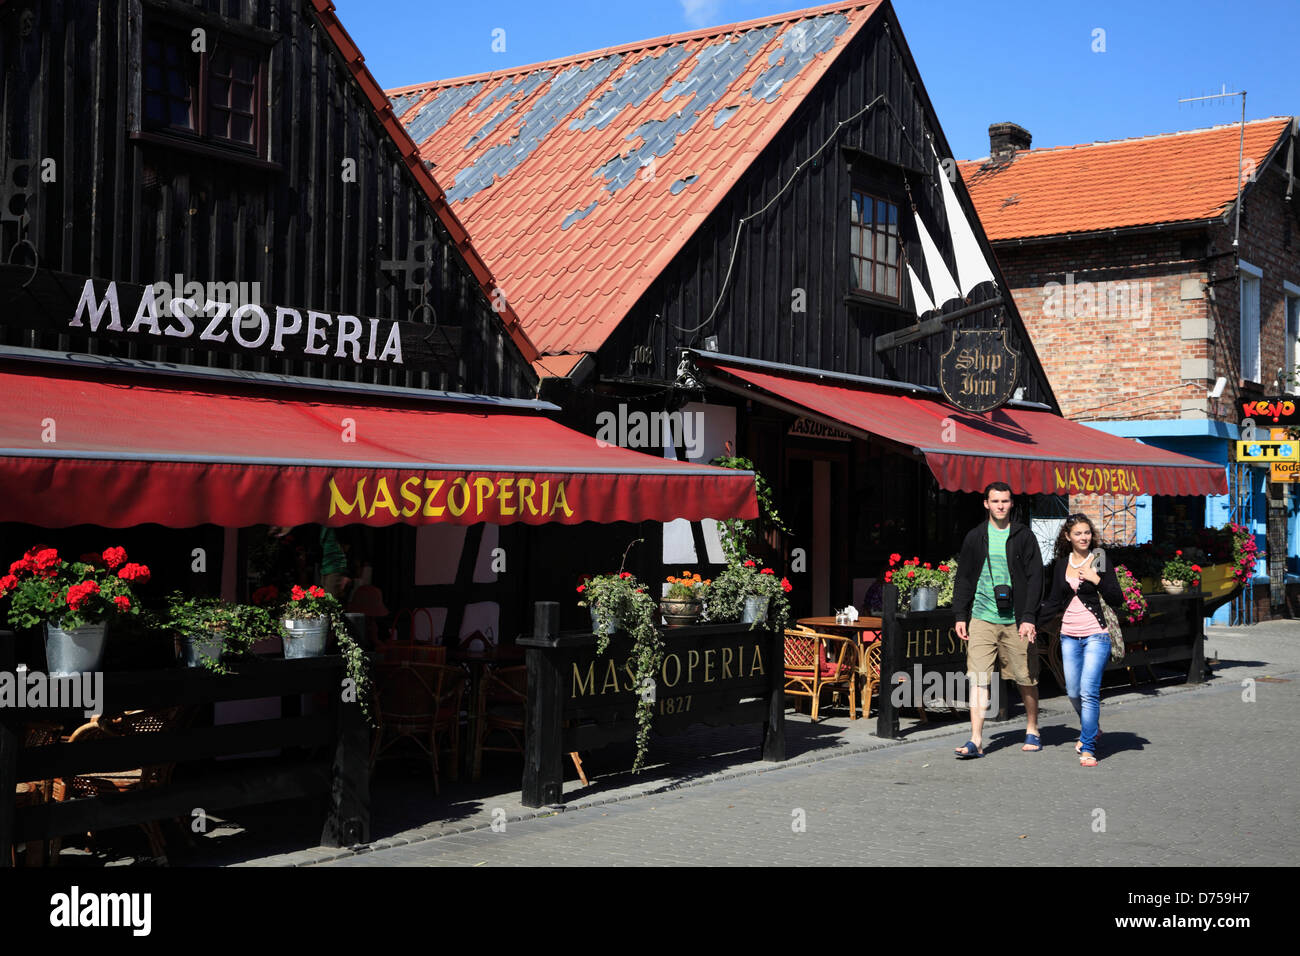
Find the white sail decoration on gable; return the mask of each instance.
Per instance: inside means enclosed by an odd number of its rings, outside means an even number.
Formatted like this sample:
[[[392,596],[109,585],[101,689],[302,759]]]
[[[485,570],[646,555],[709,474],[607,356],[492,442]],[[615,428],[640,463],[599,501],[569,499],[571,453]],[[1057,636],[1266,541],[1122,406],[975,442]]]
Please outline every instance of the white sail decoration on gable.
[[[939,177],[950,236],[952,240],[959,283],[962,295],[969,295],[972,289],[983,282],[995,282],[994,277],[967,219],[963,213],[947,175],[941,174]],[[935,158],[942,173],[944,168],[935,152]]]
[[[914,211],[914,217],[923,251],[923,256],[929,275],[935,307],[941,307],[953,298],[960,298],[961,294],[946,265],[937,247],[919,216]]]
[[[935,306],[930,300],[922,282],[916,274],[909,263],[905,265],[910,284],[914,306],[918,316],[934,310]]]

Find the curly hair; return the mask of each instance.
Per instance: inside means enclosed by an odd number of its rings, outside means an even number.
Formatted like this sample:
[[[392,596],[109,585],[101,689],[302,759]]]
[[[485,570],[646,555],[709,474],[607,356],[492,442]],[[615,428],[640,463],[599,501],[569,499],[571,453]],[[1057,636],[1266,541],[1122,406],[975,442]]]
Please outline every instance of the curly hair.
[[[1066,518],[1057,537],[1054,550],[1054,558],[1059,559],[1071,553],[1073,549],[1069,536],[1070,532],[1077,524],[1086,523],[1091,531],[1091,547],[1095,548],[1100,547],[1097,529],[1089,517],[1081,513],[1071,514]]]

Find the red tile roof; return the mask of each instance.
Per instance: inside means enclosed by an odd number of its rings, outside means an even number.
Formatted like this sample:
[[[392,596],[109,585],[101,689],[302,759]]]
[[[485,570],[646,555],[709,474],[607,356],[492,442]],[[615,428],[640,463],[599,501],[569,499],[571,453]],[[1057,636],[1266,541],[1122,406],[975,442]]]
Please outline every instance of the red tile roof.
[[[595,351],[773,137],[881,3],[859,0],[617,47],[525,67],[391,90],[396,112],[446,187],[449,200],[542,354]]]
[[[393,140],[407,168],[431,204],[435,214],[447,230],[473,275],[490,301],[500,304],[494,306],[507,330],[526,362],[532,363],[538,356],[537,350],[523,331],[518,317],[501,296],[496,296],[497,285],[488,267],[471,243],[467,232],[446,201],[444,192],[426,167],[406,130],[394,117],[392,105],[364,63],[364,57],[339,20],[332,0],[311,0],[313,10],[341,55],[349,70],[362,89],[387,133]]]
[[[958,163],[989,241],[1048,236],[1155,224],[1204,220],[1222,215],[1236,199],[1240,123],[1218,127],[1100,143],[1035,149],[1017,152],[1012,162],[999,166],[988,165],[986,159]],[[1246,123],[1243,167],[1247,178],[1252,167],[1261,168],[1293,120],[1289,117],[1275,117]]]

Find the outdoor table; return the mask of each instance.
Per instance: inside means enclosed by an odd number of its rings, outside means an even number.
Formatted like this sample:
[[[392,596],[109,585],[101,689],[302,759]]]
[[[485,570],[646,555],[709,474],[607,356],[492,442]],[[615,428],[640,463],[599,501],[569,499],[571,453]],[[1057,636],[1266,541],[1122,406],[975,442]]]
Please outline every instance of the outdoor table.
[[[821,616],[797,619],[797,623],[817,631],[833,633],[842,632],[850,636],[857,636],[864,645],[878,639],[883,625],[882,617],[861,616],[853,623],[837,623],[835,616]]]

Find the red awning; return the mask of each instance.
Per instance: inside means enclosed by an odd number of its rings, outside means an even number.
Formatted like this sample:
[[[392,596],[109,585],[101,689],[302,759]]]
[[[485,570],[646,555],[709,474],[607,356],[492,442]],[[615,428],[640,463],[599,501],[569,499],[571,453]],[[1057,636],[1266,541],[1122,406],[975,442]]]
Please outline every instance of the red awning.
[[[57,527],[87,523],[115,528],[155,522],[169,527],[274,525],[558,523],[757,517],[753,473],[678,462],[607,445],[506,400],[427,402],[365,396],[352,405],[323,399],[324,391],[283,390],[247,383],[172,383],[153,377],[100,372],[92,382],[84,373],[13,368],[0,372],[0,521]]]
[[[872,390],[827,380],[815,381],[743,367],[709,366],[761,389],[777,404],[790,404],[815,415],[920,450],[941,488],[952,491],[981,492],[990,482],[1005,481],[1016,493],[1194,495],[1227,494],[1224,467],[1101,432],[1049,412],[1008,406],[986,413],[969,413],[934,398]]]

